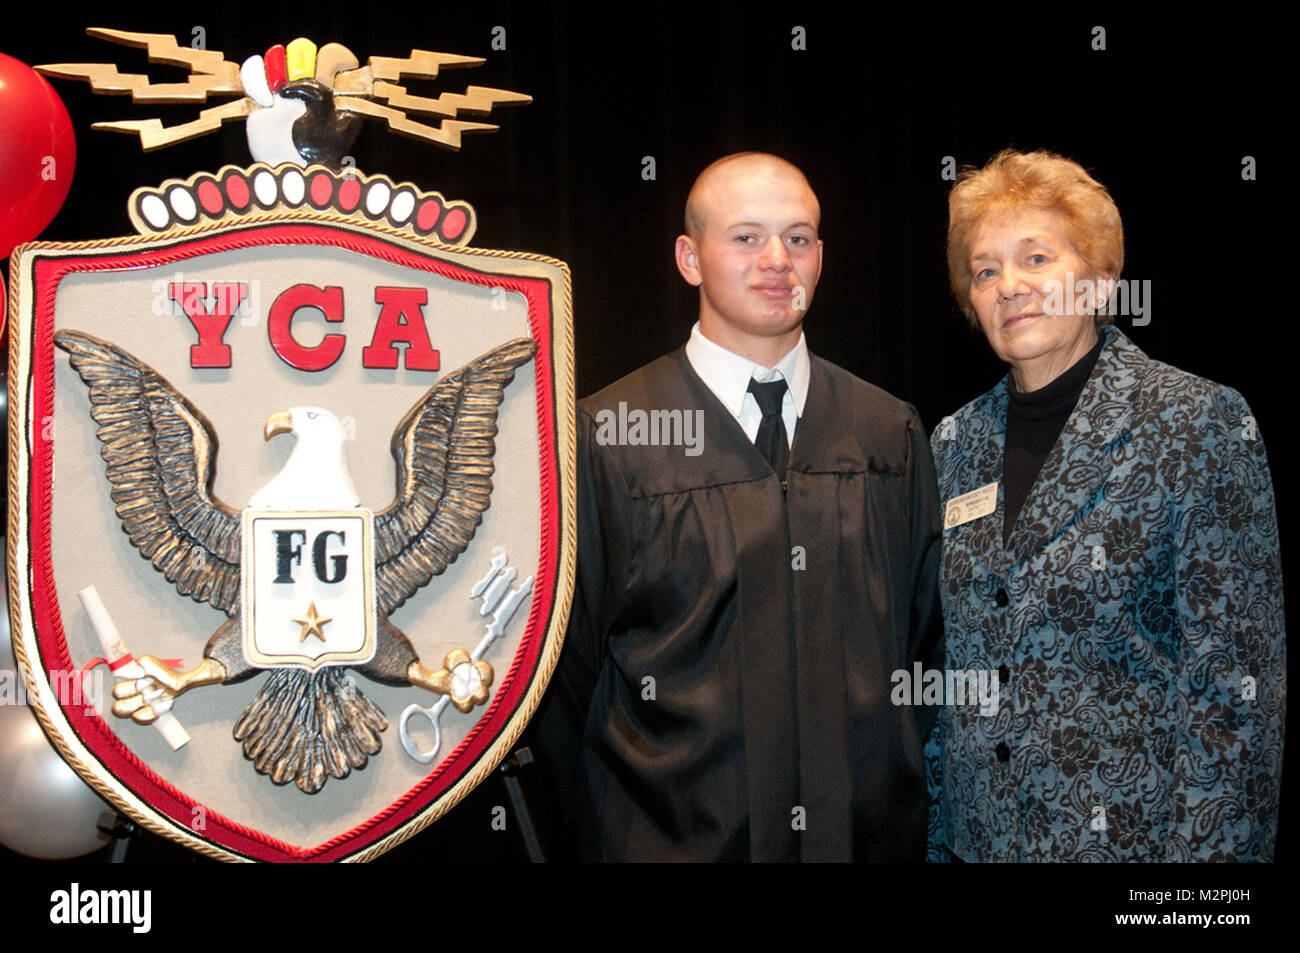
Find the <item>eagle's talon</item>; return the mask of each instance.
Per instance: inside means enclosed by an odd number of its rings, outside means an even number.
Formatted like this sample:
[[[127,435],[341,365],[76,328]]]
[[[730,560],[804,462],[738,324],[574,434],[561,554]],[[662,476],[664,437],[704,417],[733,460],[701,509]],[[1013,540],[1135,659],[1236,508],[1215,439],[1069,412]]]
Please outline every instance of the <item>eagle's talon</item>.
[[[153,706],[161,701],[168,701],[175,697],[175,693],[161,685],[152,677],[145,677],[130,681],[123,681],[114,686],[113,693],[116,700],[112,706],[112,711],[117,717],[124,718],[128,717],[140,724],[149,724],[156,720],[158,714]]]
[[[224,681],[226,674],[225,666],[213,659],[203,659],[198,666],[188,672],[178,673],[167,667],[155,657],[146,655],[135,660],[146,673],[143,677],[128,681],[122,680],[113,687],[114,702],[112,708],[114,715],[121,718],[129,717],[141,724],[153,723],[159,715],[153,706],[161,702],[168,702],[192,688]]]
[[[418,661],[414,661],[409,664],[406,675],[409,683],[416,687],[423,688],[435,694],[444,695],[450,693],[450,674],[445,670],[433,671],[423,666]]]
[[[413,685],[424,688],[438,695],[446,695],[454,706],[463,713],[467,713],[474,707],[486,702],[494,676],[493,666],[483,661],[474,661],[468,652],[459,648],[453,650],[446,655],[443,668],[436,671],[429,670],[417,662],[411,662],[407,672],[408,681]]]
[[[448,684],[448,694],[453,705],[463,713],[468,713],[474,706],[484,704],[487,700],[494,677],[494,672],[490,664],[481,660],[475,661],[467,651],[457,648],[448,653],[444,660],[444,668],[437,674],[446,676]]]
[[[178,673],[164,665],[155,657],[146,654],[136,660],[148,677],[136,681],[137,686],[141,692],[152,689],[146,682],[152,680],[158,688],[164,690],[174,696],[180,695],[192,686],[192,676],[201,669],[203,665],[189,673]]]
[[[438,694],[446,695],[450,694],[452,681],[450,673],[445,668],[430,674],[430,684],[431,690]]]

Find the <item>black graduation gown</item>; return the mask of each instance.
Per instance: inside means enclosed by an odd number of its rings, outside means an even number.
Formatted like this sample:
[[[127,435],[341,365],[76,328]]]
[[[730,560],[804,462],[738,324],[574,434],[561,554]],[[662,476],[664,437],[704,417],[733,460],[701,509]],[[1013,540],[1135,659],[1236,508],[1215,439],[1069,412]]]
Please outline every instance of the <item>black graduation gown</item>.
[[[578,577],[566,643],[533,739],[544,768],[580,832],[580,856],[592,860],[917,860],[923,858],[927,807],[922,746],[936,711],[891,705],[892,672],[939,664],[941,645],[937,584],[940,518],[930,447],[915,409],[820,358],[812,357],[809,395],[795,434],[785,488],[732,416],[694,372],[681,348],[578,404]],[[616,413],[623,410],[703,410],[703,445],[694,457],[680,445],[616,445],[598,440],[603,409]]]

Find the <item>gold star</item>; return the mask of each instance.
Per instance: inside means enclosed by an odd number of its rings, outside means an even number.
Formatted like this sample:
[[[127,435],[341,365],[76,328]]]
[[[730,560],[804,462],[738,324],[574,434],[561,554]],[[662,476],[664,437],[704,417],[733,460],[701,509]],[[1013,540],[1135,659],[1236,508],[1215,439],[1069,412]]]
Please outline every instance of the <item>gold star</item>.
[[[323,625],[333,620],[332,617],[319,616],[313,600],[304,616],[291,617],[291,621],[301,624],[302,628],[300,636],[300,642],[305,641],[308,636],[315,636],[325,643],[326,639],[322,630]]]

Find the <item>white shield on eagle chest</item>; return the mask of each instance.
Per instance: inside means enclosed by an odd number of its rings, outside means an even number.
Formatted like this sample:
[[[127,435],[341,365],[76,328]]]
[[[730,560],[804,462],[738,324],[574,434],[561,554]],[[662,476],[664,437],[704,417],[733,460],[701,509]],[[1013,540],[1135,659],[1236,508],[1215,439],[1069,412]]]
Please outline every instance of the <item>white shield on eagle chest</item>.
[[[370,509],[330,511],[276,511],[244,509],[241,563],[243,650],[247,662],[259,668],[294,666],[312,670],[331,665],[357,665],[370,661],[375,655],[376,614],[374,593],[373,518]]]

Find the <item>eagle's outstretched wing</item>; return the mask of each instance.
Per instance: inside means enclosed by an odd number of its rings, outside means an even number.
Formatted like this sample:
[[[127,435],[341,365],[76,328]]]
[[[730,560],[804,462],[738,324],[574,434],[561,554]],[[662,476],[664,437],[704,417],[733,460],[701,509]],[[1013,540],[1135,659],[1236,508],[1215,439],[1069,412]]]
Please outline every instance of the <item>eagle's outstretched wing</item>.
[[[157,372],[122,349],[88,334],[66,330],[55,333],[54,344],[70,354],[72,366],[89,388],[90,403],[116,511],[131,542],[183,594],[233,615],[240,604],[240,514],[212,495],[217,443],[210,422]]]
[[[397,462],[397,499],[374,517],[376,571],[380,618],[387,616],[434,576],[442,572],[467,548],[490,502],[498,408],[517,368],[532,358],[538,347],[531,339],[516,339],[491,350],[466,366],[443,377],[401,421],[393,434],[392,450]]]

